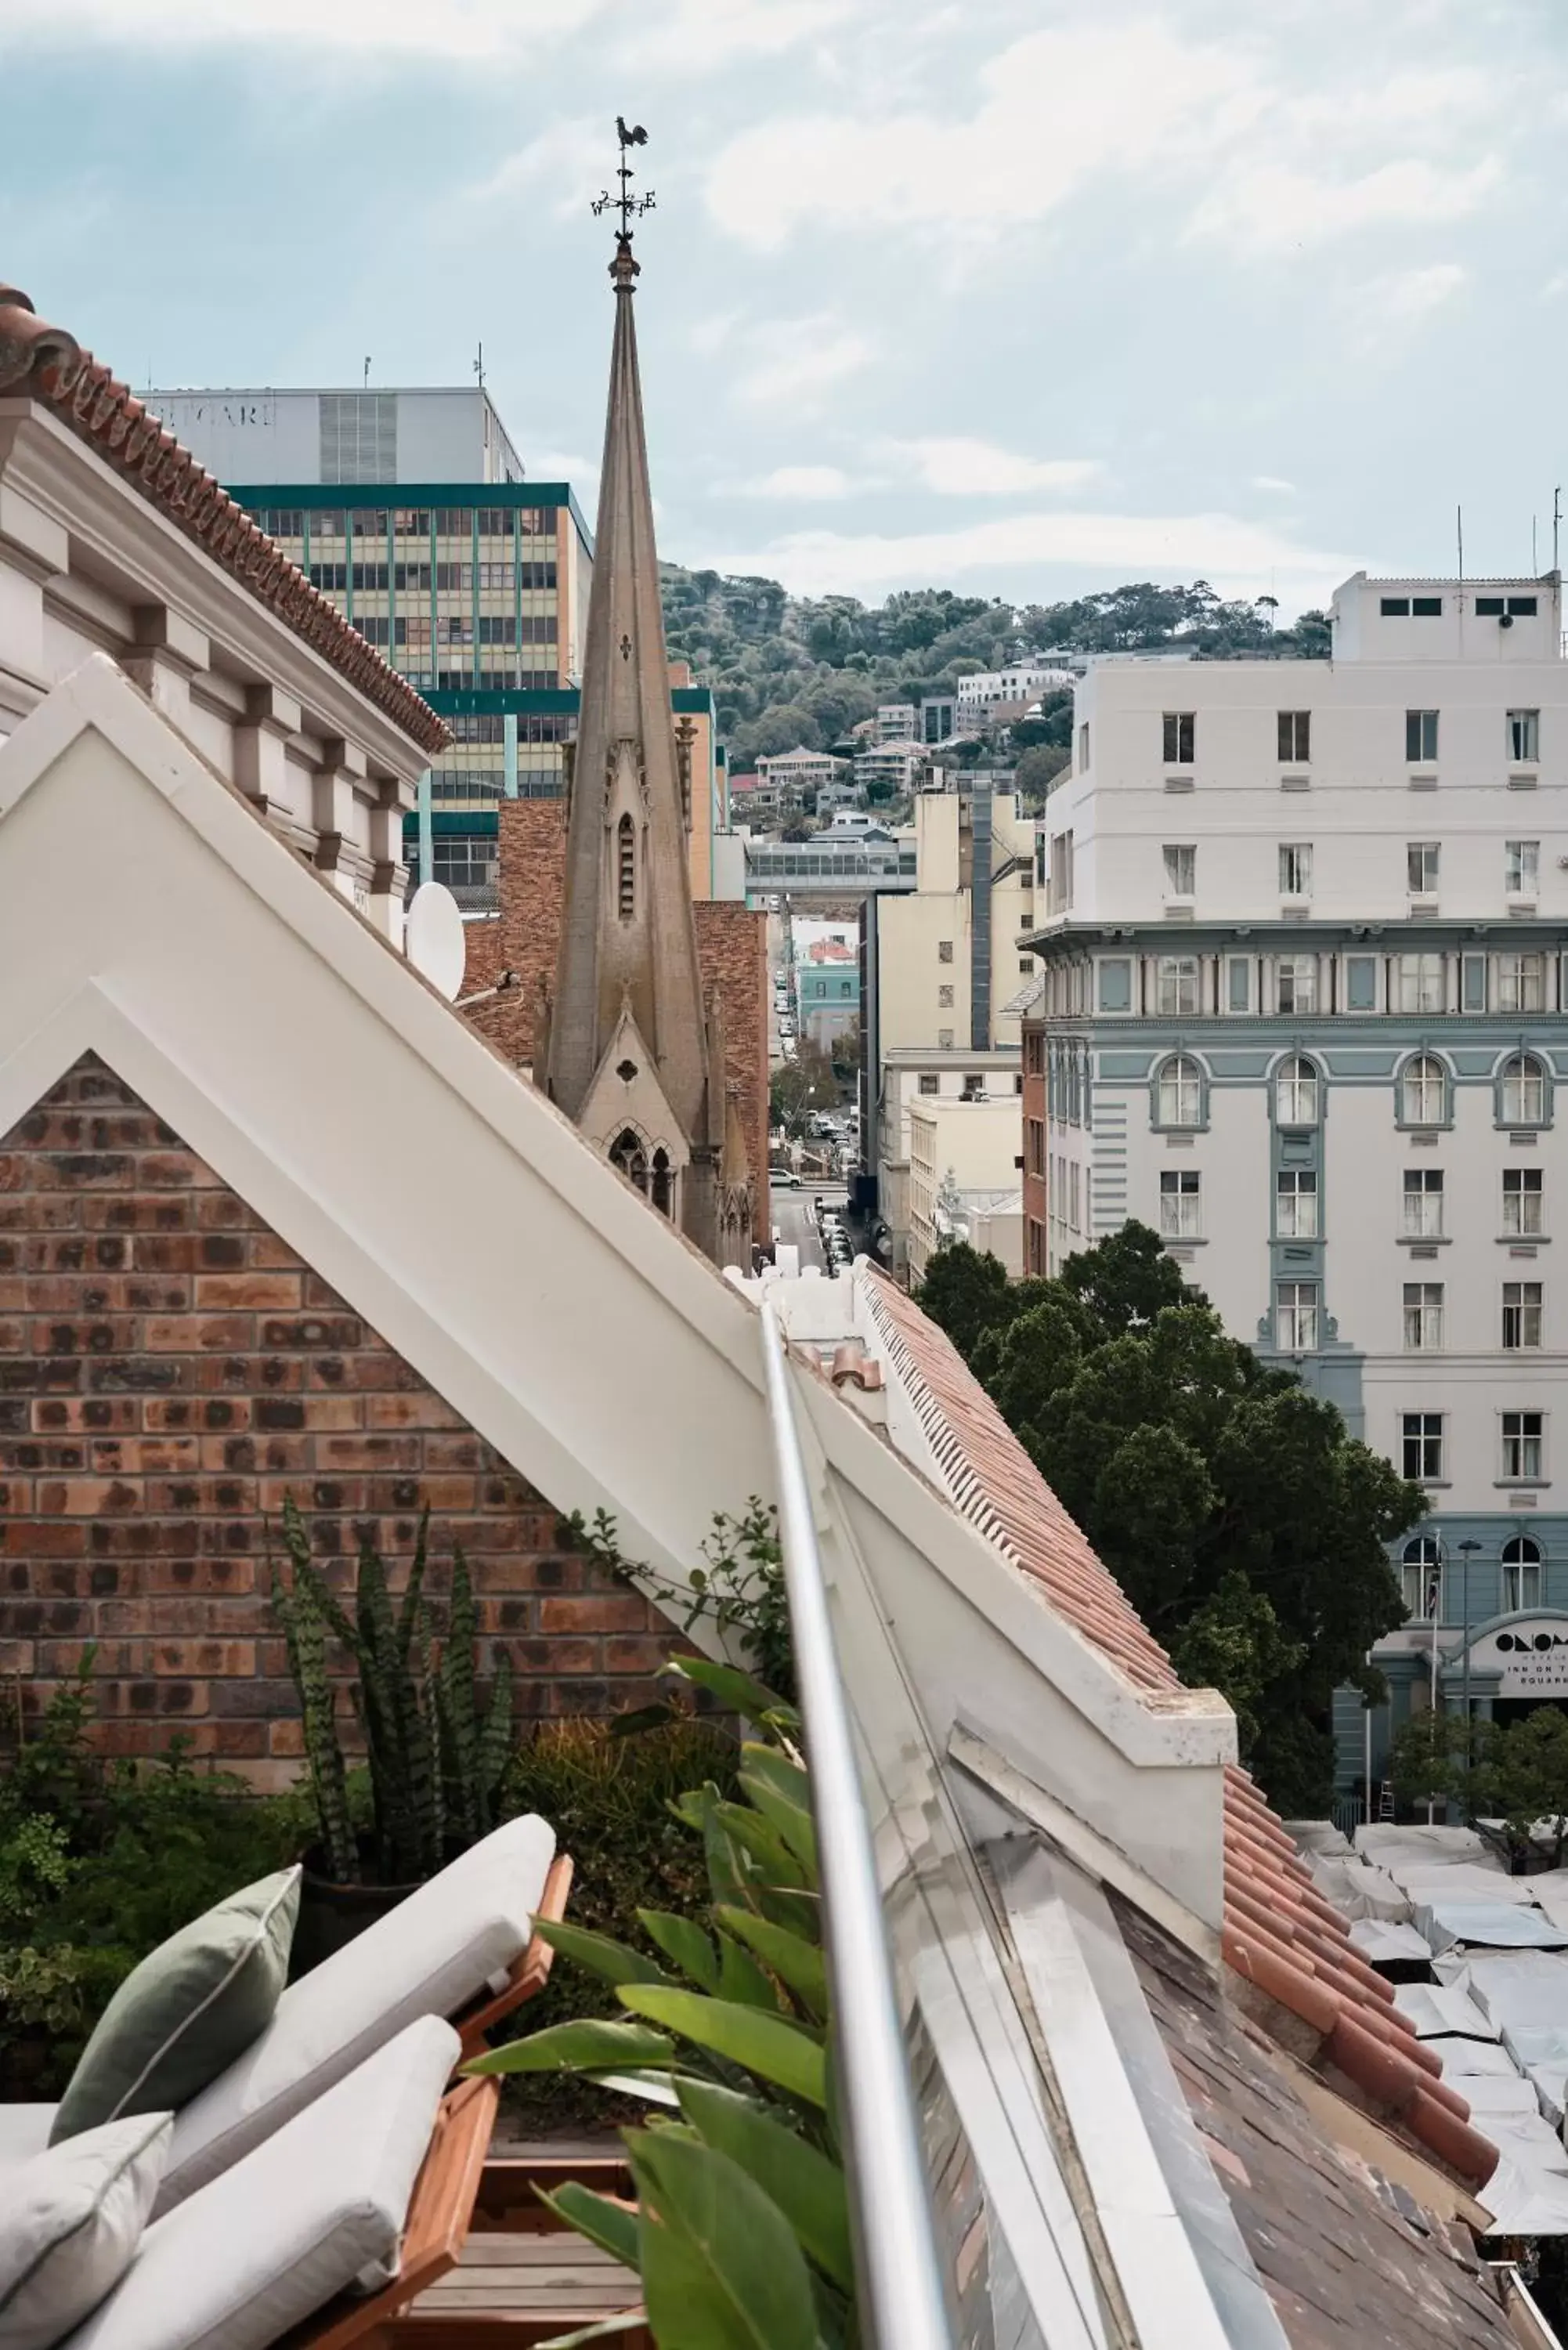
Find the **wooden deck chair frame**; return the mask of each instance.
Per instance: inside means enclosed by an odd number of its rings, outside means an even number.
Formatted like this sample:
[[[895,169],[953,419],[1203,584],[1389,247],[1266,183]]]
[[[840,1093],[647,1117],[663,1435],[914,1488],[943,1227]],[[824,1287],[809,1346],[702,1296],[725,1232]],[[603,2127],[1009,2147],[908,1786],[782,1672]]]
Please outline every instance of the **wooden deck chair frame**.
[[[358,2301],[343,2295],[279,2341],[278,2350],[522,2350],[603,2318],[603,2308],[477,2309],[458,2314],[421,2313],[410,2304],[455,2265],[472,2229],[509,2220],[545,2218],[533,2189],[576,2176],[596,2186],[613,2188],[625,2180],[624,2166],[616,2160],[489,2160],[489,2149],[501,2092],[498,2080],[472,2078],[461,2082],[443,2099],[410,2200],[398,2278],[379,2293]],[[616,2337],[623,2350],[654,2350],[653,2335],[642,2325]]]
[[[483,2051],[488,2031],[543,1989],[548,1978],[554,1956],[553,1948],[535,1932],[509,1971],[505,1984],[499,1992],[480,1998],[453,2021],[462,2041],[462,2057],[465,2060]],[[556,1925],[563,1920],[575,1869],[571,1856],[558,1853],[550,1865],[534,1918]]]

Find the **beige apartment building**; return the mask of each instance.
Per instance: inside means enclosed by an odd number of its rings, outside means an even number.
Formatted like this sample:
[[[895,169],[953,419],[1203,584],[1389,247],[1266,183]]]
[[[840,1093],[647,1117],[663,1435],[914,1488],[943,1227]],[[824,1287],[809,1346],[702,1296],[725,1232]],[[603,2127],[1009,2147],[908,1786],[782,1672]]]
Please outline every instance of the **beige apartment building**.
[[[909,1151],[907,1270],[911,1285],[922,1282],[930,1255],[944,1243],[964,1242],[1000,1258],[1011,1278],[1021,1275],[1023,1262],[1023,1205],[1018,1152],[1020,1126],[1018,1096],[1010,1081],[1003,1091],[980,1097],[918,1095],[909,1105]]]

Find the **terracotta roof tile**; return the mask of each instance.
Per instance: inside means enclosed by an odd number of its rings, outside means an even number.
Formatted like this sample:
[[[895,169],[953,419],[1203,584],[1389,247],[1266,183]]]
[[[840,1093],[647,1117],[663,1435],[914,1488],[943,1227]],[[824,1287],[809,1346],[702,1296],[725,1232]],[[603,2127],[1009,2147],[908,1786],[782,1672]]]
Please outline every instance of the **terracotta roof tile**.
[[[1221,1943],[1226,1963],[1319,2035],[1318,2060],[1335,2067],[1438,2158],[1472,2184],[1484,2183],[1498,2161],[1497,2148],[1470,2126],[1467,2103],[1441,2082],[1439,2065],[1394,2004],[1392,1989],[1353,1948],[1345,1922],[1314,1886],[1281,1822],[1243,1769],[1231,1766],[1224,1785],[1225,1915]],[[1054,1609],[1136,1684],[1152,1709],[1168,1703],[1182,1686],[1168,1659],[945,1336],[887,1276],[868,1271],[865,1289],[887,1357],[919,1417],[953,1503],[1039,1586]]]
[[[67,332],[39,320],[27,296],[0,281],[0,393],[19,390],[39,400],[120,473],[152,504],[372,702],[425,752],[443,749],[450,736],[442,721],[365,639],[136,397]]]

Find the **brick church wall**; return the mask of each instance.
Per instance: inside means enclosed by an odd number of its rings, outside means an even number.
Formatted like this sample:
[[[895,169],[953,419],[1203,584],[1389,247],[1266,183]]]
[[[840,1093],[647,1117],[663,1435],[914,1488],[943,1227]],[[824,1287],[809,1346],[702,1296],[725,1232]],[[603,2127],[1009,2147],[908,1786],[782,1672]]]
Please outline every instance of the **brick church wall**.
[[[513,1660],[522,1716],[605,1715],[649,1700],[652,1674],[682,1642],[647,1602],[558,1543],[556,1513],[115,1075],[88,1055],[0,1142],[0,1671],[19,1676],[36,1704],[93,1644],[102,1742],[124,1755],[161,1750],[171,1731],[265,1786],[291,1779],[301,1751],[296,1701],[267,1600],[278,1511],[291,1493],[333,1580],[345,1584],[367,1531],[400,1584],[425,1502],[431,1506],[432,1591],[441,1592],[454,1541],[470,1559],[487,1644],[504,1642]]]
[[[498,837],[498,920],[469,928],[483,934],[465,984],[473,989],[492,985],[504,968],[518,973],[519,987],[465,1015],[515,1065],[532,1064],[542,987],[553,985],[564,904],[566,806],[564,800],[516,800],[501,805]],[[753,1176],[765,1182],[769,1134],[766,916],[735,901],[698,899],[693,908],[704,992],[719,991],[723,1008],[728,1079],[736,1087]]]

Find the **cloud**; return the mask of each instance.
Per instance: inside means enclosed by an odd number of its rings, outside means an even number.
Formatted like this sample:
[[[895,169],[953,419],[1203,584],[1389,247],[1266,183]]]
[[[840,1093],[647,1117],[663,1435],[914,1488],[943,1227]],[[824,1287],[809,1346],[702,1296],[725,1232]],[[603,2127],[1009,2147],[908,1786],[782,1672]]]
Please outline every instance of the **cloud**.
[[[741,133],[715,157],[706,182],[712,216],[739,239],[761,247],[777,247],[805,221],[854,220],[867,227],[891,223],[996,234],[1019,221],[1044,217],[1086,181],[1183,151],[1202,152],[1226,123],[1251,116],[1260,104],[1250,68],[1229,47],[1185,43],[1156,18],[1130,24],[1031,34],[984,63],[979,69],[980,106],[968,117],[888,111],[778,118]]]
[[[801,317],[774,321],[752,329],[745,339],[746,359],[735,386],[738,395],[749,404],[760,407],[791,406],[804,412],[821,406],[824,396],[834,387],[871,363],[876,348],[867,336],[826,312]]]
[[[807,531],[787,534],[758,548],[705,558],[727,573],[771,576],[796,593],[865,593],[982,572],[992,577],[1050,567],[1082,567],[1118,577],[1209,578],[1218,588],[1256,592],[1265,584],[1284,597],[1319,598],[1356,567],[1356,558],[1300,546],[1275,531],[1225,514],[1147,516],[1085,511],[1024,514],[945,531],[888,535]]]
[[[1249,255],[1269,255],[1287,248],[1316,244],[1350,231],[1395,224],[1449,224],[1475,211],[1502,176],[1495,161],[1484,160],[1462,173],[1409,159],[1388,162],[1359,176],[1336,180],[1284,165],[1262,163],[1236,172],[1199,205],[1189,226],[1193,236],[1215,238]]]
[[[618,53],[618,63],[679,73],[709,72],[745,57],[775,56],[824,31],[846,15],[850,0],[676,0],[660,19],[657,11],[646,10],[639,30]]]
[[[1386,314],[1401,320],[1421,319],[1454,298],[1468,283],[1468,272],[1458,264],[1447,263],[1396,273],[1372,282],[1363,293]]]
[[[688,339],[690,347],[700,357],[712,357],[732,338],[742,314],[732,309],[698,321],[689,329]]]
[[[933,437],[888,443],[890,452],[909,465],[922,486],[940,495],[1017,495],[1030,491],[1081,488],[1106,470],[1096,460],[1043,460],[1012,452],[985,440],[964,437]]]
[[[1295,485],[1284,478],[1264,474],[1251,476],[1251,486],[1265,492],[1295,495]]]
[[[826,463],[778,467],[763,476],[734,485],[734,494],[758,499],[834,501],[846,497],[867,485],[855,481],[840,468]]]
[[[0,15],[0,48],[11,41],[57,48],[86,43],[207,46],[244,43],[358,51],[419,53],[461,61],[494,57],[568,35],[600,12],[607,0],[139,0],[133,8],[118,0],[6,0]]]
[[[576,216],[587,200],[587,192],[603,187],[607,157],[614,154],[602,120],[581,115],[556,122],[508,159],[486,179],[467,191],[472,201],[483,203],[503,201],[544,184],[554,191],[549,209],[554,217]]]

